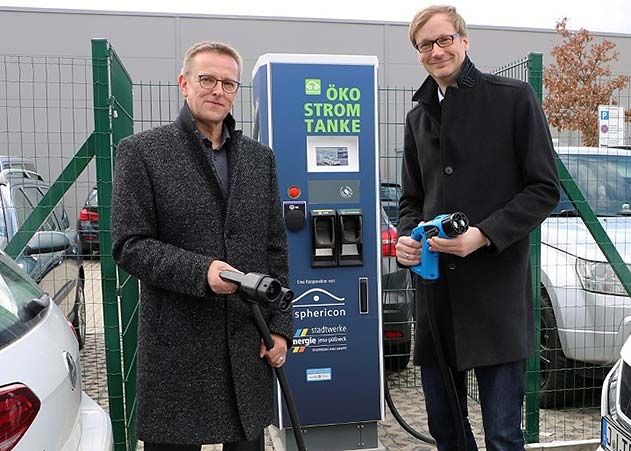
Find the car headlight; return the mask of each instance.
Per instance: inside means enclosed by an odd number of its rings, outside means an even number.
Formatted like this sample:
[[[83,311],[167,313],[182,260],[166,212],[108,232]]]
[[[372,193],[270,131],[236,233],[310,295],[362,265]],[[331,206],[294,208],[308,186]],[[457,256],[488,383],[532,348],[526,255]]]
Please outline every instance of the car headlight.
[[[610,264],[605,262],[599,262],[584,260],[577,257],[576,264],[576,271],[581,284],[584,290],[596,292],[605,294],[620,295],[626,296],[627,294],[623,286],[614,272]]]
[[[607,397],[608,401],[607,410],[609,414],[615,419],[617,416],[616,408],[618,379],[620,371],[620,361],[614,367],[611,374],[608,387],[606,387],[607,391]]]

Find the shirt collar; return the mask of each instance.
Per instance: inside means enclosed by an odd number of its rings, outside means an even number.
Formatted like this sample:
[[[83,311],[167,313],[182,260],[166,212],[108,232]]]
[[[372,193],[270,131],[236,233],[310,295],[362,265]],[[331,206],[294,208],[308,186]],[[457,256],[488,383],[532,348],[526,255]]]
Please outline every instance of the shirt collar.
[[[457,79],[458,88],[472,88],[478,84],[482,74],[474,65],[467,55],[465,58]],[[438,84],[431,76],[428,76],[422,85],[415,93],[413,97],[413,101],[424,103],[435,103],[438,97],[434,97]]]
[[[187,128],[192,129],[201,142],[208,141],[210,144],[210,140],[203,135],[195,125],[195,119],[186,101],[185,101],[180,114],[180,118]],[[222,133],[220,147],[221,147],[231,138],[231,126],[234,131],[234,126],[235,122],[230,113],[224,120],[222,127]]]
[[[215,147],[215,149],[219,149],[224,146],[226,142],[230,139],[230,135],[227,125],[223,124],[221,140],[221,143],[219,147]],[[212,142],[205,136],[203,134],[200,130],[195,127],[195,133],[202,143],[208,143],[208,147],[212,148]],[[193,125],[194,123],[194,117],[193,119]]]

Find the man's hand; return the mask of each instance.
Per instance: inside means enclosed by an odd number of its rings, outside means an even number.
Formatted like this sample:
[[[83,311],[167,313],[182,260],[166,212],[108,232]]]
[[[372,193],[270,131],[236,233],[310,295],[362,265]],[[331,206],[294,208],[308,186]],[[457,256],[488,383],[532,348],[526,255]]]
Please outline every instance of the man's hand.
[[[397,261],[401,264],[407,266],[413,266],[420,263],[421,255],[421,243],[413,239],[409,236],[400,236],[396,245],[396,251]]]
[[[269,350],[266,349],[265,344],[261,341],[259,352],[260,358],[266,357],[271,367],[279,368],[279,367],[283,366],[286,360],[287,348],[287,340],[282,335],[274,334],[272,332],[271,336],[274,342],[274,346]]]
[[[207,276],[207,282],[212,291],[217,294],[233,294],[238,290],[238,286],[230,282],[223,281],[219,276],[220,271],[231,271],[239,273],[243,273],[236,269],[224,261],[218,260],[214,260],[210,265]]]
[[[433,251],[452,254],[462,257],[465,257],[478,249],[487,245],[487,237],[476,227],[469,227],[465,233],[449,239],[434,237],[429,239],[429,249]]]

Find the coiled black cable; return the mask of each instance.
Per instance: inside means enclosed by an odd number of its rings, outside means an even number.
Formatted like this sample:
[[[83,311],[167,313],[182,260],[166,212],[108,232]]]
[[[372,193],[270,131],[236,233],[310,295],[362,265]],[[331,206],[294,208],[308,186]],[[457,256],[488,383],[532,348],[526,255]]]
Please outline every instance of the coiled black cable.
[[[387,378],[384,378],[384,388],[386,404],[387,404],[392,414],[401,427],[412,436],[428,444],[436,445],[435,440],[428,434],[415,430],[412,426],[408,424],[398,411],[391,397],[387,380]]]

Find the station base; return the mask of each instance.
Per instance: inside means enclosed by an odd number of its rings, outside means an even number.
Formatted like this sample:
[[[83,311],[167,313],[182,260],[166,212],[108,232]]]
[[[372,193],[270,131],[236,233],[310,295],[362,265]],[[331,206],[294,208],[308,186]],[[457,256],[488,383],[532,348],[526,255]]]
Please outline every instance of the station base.
[[[377,422],[362,422],[349,424],[303,427],[303,432],[305,444],[308,451],[349,451],[353,450],[372,451],[383,451],[387,449],[378,441],[378,433]],[[275,451],[297,451],[296,444],[292,428],[280,429],[272,425],[269,429]]]

